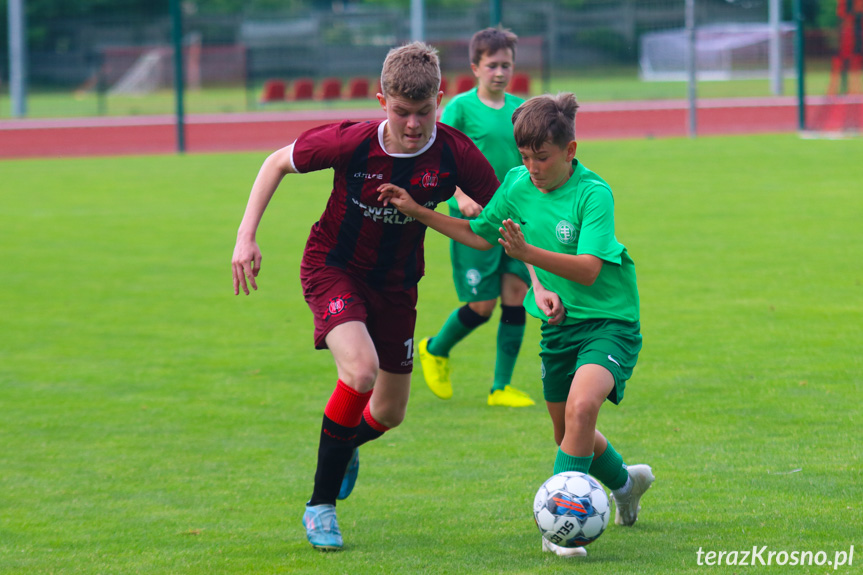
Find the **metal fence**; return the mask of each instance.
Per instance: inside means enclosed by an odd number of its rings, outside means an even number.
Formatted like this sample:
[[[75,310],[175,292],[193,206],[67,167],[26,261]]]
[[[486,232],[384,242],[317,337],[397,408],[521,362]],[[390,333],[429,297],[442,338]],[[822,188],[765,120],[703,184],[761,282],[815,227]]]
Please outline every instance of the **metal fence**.
[[[392,5],[347,2],[319,10],[297,1],[290,10],[262,11],[260,3],[233,12],[217,13],[203,10],[208,3],[186,1],[184,7],[183,46],[188,113],[202,113],[300,107],[374,105],[371,96],[347,92],[351,79],[364,78],[372,95],[383,58],[389,48],[411,39],[411,17],[407,1]],[[156,114],[172,112],[173,70],[170,17],[166,9],[125,16],[51,18],[29,12],[27,22],[28,115],[32,117],[101,114]],[[503,24],[522,38],[516,66],[531,77],[530,94],[563,89],[585,92],[590,100],[631,100],[686,97],[685,80],[652,81],[643,73],[646,38],[653,34],[684,29],[684,0],[549,0],[534,2],[504,0],[501,4]],[[735,28],[768,24],[768,0],[696,0],[696,22],[699,27],[724,27],[730,40],[718,41],[712,59],[739,60],[751,73],[747,79],[728,78],[707,84],[699,92],[703,97],[770,96],[769,83],[761,62],[766,56],[763,39],[746,44]],[[453,91],[458,77],[469,73],[466,44],[473,32],[490,24],[490,5],[482,2],[443,7],[429,1],[424,12],[423,38],[440,48],[443,72]],[[814,76],[809,88],[816,94],[827,91],[831,56],[836,50],[839,33],[828,16],[836,9],[836,0],[825,0],[807,26],[807,71]],[[0,51],[0,118],[10,115],[8,84],[9,61],[4,10]],[[787,82],[793,82],[789,61],[794,49],[787,34],[784,53]],[[324,94],[323,80],[338,81],[340,92]],[[275,86],[275,98],[266,98],[265,87]],[[295,91],[299,79],[306,88],[302,95]]]

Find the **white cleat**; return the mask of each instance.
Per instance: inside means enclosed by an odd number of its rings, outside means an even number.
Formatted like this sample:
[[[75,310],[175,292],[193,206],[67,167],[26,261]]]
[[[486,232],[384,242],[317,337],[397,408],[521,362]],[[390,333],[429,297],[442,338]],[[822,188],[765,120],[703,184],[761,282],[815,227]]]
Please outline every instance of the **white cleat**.
[[[583,547],[576,547],[568,548],[559,546],[542,537],[542,552],[550,552],[562,557],[583,557],[587,555],[586,549]]]
[[[615,503],[615,524],[619,525],[630,526],[634,524],[637,520],[640,509],[640,500],[642,496],[651,486],[655,478],[649,465],[640,464],[628,467],[628,472],[632,483],[628,493],[622,495],[612,492],[612,497]]]

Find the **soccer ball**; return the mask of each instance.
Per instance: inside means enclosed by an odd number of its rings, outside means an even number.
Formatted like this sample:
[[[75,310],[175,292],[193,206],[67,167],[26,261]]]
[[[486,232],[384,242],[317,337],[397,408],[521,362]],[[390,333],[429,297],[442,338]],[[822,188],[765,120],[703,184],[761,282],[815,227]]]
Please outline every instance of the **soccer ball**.
[[[603,533],[608,524],[610,513],[609,500],[604,490],[595,479],[584,473],[571,471],[557,474],[545,481],[536,494],[533,507],[535,521],[543,537],[552,543],[564,547],[581,547],[593,542]]]

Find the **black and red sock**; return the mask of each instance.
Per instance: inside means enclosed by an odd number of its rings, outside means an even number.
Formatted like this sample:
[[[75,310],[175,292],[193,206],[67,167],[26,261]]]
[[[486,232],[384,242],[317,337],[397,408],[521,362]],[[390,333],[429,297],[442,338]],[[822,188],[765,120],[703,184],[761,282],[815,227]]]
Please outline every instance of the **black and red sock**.
[[[344,474],[354,449],[360,424],[364,420],[363,413],[367,406],[372,392],[360,393],[339,380],[336,387],[325,408],[321,430],[316,473],[313,493],[308,505],[335,504]]]
[[[368,404],[363,413],[363,417],[357,429],[357,433],[354,442],[354,446],[358,447],[367,442],[377,439],[390,429],[382,424],[376,421],[373,417],[370,410],[370,404]]]

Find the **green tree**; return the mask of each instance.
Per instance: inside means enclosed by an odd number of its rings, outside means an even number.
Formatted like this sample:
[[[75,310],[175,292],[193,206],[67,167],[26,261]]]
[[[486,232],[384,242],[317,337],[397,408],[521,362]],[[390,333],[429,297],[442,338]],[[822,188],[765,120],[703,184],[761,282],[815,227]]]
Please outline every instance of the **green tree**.
[[[836,18],[837,0],[800,0],[803,19],[805,24],[810,27],[823,28],[829,28],[836,25]],[[783,19],[790,21],[793,19],[793,8],[794,0],[783,0]]]
[[[29,18],[45,19],[52,18],[89,16],[151,16],[168,14],[168,0],[162,2],[149,0],[77,0],[73,1],[61,0],[25,0]]]

